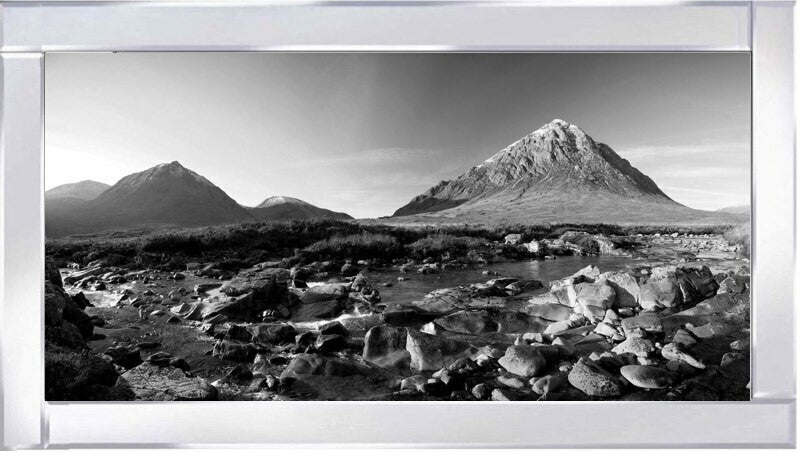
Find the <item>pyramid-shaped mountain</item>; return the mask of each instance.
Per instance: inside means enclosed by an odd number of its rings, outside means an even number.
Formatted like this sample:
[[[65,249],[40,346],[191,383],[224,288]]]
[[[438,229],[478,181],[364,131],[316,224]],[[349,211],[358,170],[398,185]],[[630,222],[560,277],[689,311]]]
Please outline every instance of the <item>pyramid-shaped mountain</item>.
[[[634,167],[607,145],[597,142],[577,126],[562,120],[556,119],[520,139],[453,180],[440,182],[395,212],[394,217],[412,216],[417,219],[426,217],[456,221],[535,223],[553,222],[566,223],[632,223],[717,222],[724,215],[691,209],[669,198],[653,180]]]
[[[249,213],[255,218],[259,220],[311,219],[319,218],[340,219],[353,219],[350,215],[341,212],[337,212],[315,206],[305,201],[296,198],[284,196],[273,196],[266,199],[256,207],[248,208]]]

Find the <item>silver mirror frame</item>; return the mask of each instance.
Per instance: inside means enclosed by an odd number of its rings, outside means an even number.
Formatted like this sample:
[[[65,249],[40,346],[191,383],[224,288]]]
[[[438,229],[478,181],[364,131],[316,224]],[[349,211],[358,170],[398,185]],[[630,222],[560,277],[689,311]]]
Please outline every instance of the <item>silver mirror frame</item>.
[[[5,448],[68,447],[202,447],[235,445],[317,445],[435,447],[793,447],[795,443],[795,311],[794,307],[796,182],[794,86],[794,1],[622,1],[469,1],[393,1],[223,2],[82,2],[78,1],[0,2],[0,60],[2,103],[0,120],[0,238],[2,253],[0,264],[0,441]],[[752,52],[753,86],[752,402],[524,402],[494,403],[450,402],[243,402],[45,403],[43,373],[43,266],[44,76],[46,53],[72,51],[361,51],[376,52],[631,51]]]

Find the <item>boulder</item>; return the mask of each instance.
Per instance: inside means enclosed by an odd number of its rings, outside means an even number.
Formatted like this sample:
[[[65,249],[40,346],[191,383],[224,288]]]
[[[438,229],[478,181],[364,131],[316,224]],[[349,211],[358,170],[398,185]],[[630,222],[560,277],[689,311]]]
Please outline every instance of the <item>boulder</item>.
[[[332,300],[343,300],[347,298],[348,292],[346,284],[334,283],[331,283],[314,286],[304,291],[300,297],[301,304],[311,304],[329,301]]]
[[[734,278],[729,276],[724,279],[719,283],[718,294],[726,293],[733,294],[743,293],[747,290],[747,286],[743,283],[738,280],[738,278]]]
[[[613,288],[606,284],[602,283],[580,283],[568,286],[567,291],[571,306],[578,306],[585,307],[590,306],[602,309],[604,314],[606,309],[610,308],[613,304],[616,298],[616,294]]]
[[[701,267],[683,267],[679,268],[679,281],[683,294],[683,300],[686,304],[700,301],[715,295],[719,287],[712,273],[708,267],[703,266]]]
[[[524,377],[532,377],[539,374],[546,367],[547,362],[541,351],[535,347],[527,345],[510,346],[506,351],[503,357],[499,358],[499,364],[508,372]]]
[[[242,362],[252,362],[255,357],[257,351],[255,345],[248,343],[241,343],[233,341],[223,340],[218,340],[214,345],[212,351],[212,355],[227,360]]]
[[[650,312],[644,312],[637,316],[625,318],[621,320],[621,325],[626,336],[629,336],[634,330],[639,329],[649,333],[659,333],[664,332],[662,320],[656,313]]]
[[[293,343],[297,334],[296,330],[292,325],[286,324],[255,324],[247,327],[248,330],[252,336],[252,340],[264,344],[274,344]]]
[[[460,286],[455,288],[447,288],[435,290],[426,295],[422,300],[413,302],[414,306],[429,312],[444,313],[448,313],[459,310],[478,309],[501,308],[507,304],[504,292],[502,296],[489,296],[484,293],[477,287],[464,286]]]
[[[547,320],[556,322],[568,319],[573,312],[573,308],[562,304],[554,303],[547,303],[545,304],[530,304],[522,308],[520,311],[526,314],[539,317]]]
[[[750,320],[750,295],[746,292],[738,294],[725,293],[716,295],[697,304],[693,307],[663,318],[664,332],[670,335],[687,325],[691,325],[690,331],[697,337],[717,337],[731,331],[749,326]],[[701,336],[694,331],[699,328]]]
[[[574,273],[574,274],[570,276],[575,282],[573,283],[586,282],[593,282],[598,279],[601,273],[599,268],[594,265],[589,265]]]
[[[252,322],[259,320],[263,311],[270,307],[274,307],[277,302],[286,303],[286,292],[280,297],[266,297],[255,292],[249,292],[245,294],[226,298],[214,298],[202,304],[202,309],[200,315],[205,322],[208,319],[222,315],[230,319]],[[187,319],[189,315],[196,316],[196,313],[187,313]]]
[[[386,325],[372,327],[366,334],[364,338],[364,347],[362,356],[366,360],[385,368],[408,368],[410,362],[411,356],[409,352],[406,348],[406,342],[408,334],[405,328],[397,328]]]
[[[646,357],[656,350],[652,341],[633,334],[627,337],[624,341],[615,346],[611,351],[619,355],[631,354],[638,357]]]
[[[676,379],[675,374],[666,370],[657,367],[640,365],[628,365],[621,367],[620,372],[623,377],[633,385],[640,388],[651,389],[656,389],[667,388],[673,385]]]
[[[338,335],[345,336],[349,335],[348,329],[339,321],[334,321],[320,325],[318,330],[320,335]]]
[[[600,279],[606,282],[615,292],[615,298],[613,306],[617,308],[624,307],[635,307],[639,306],[639,300],[641,293],[641,289],[637,280],[630,274],[622,272],[616,273],[606,273],[602,275]]]
[[[216,388],[200,377],[194,377],[182,370],[175,367],[162,367],[148,363],[144,363],[120,375],[120,380],[131,389],[137,400],[158,401],[216,400],[218,395]]]
[[[285,291],[287,283],[289,279],[289,271],[281,268],[271,268],[261,269],[257,266],[252,268],[241,271],[232,279],[226,284],[222,286],[221,291],[227,295],[232,296],[237,296],[249,293],[255,293],[256,297],[260,298],[275,299],[280,299]],[[269,304],[276,304],[278,301],[268,300],[273,302]]]
[[[44,309],[45,325],[50,326],[56,326],[61,325],[63,318],[63,311],[68,301],[70,301],[68,296],[62,287],[56,285],[49,281],[45,281],[44,290]]]
[[[483,311],[460,311],[449,314],[439,318],[434,321],[435,324],[444,329],[451,332],[476,335],[487,333],[493,333],[498,331],[499,325],[488,312]]]
[[[410,367],[415,370],[419,371],[432,370],[437,370],[442,368],[462,357],[474,354],[476,350],[468,344],[462,342],[422,333],[409,328],[406,340],[406,348],[410,355]]]
[[[342,350],[347,347],[347,342],[345,336],[334,334],[330,334],[328,335],[319,335],[316,340],[315,347],[320,353],[327,353],[325,354],[334,353]]]
[[[56,286],[63,287],[63,283],[58,267],[52,259],[46,256],[45,261],[45,280],[51,283]]]
[[[682,295],[679,287],[674,279],[664,278],[658,279],[651,279],[641,286],[641,291],[639,301],[639,305],[644,309],[649,311],[679,306],[682,301]]]
[[[63,278],[63,284],[71,285],[78,281],[87,277],[103,275],[107,271],[104,267],[100,266],[95,266],[86,269],[73,272]]]
[[[308,321],[334,318],[340,315],[345,309],[345,300],[329,299],[328,300],[318,301],[309,304],[301,303],[292,308],[291,315],[293,321]]]
[[[298,354],[292,360],[281,374],[281,379],[290,378],[288,377],[301,379],[307,376],[324,376],[345,377],[367,373],[372,373],[364,366],[342,358],[328,357],[315,354]]]
[[[568,375],[568,380],[572,386],[578,389],[587,395],[601,397],[612,397],[621,395],[621,385],[617,378],[616,378],[594,362],[585,358],[580,358],[570,371]]]

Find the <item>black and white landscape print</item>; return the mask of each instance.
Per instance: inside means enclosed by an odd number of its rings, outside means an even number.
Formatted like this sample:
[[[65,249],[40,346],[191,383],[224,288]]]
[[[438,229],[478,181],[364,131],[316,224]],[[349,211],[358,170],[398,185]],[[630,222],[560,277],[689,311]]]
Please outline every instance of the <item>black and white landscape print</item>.
[[[46,235],[45,356],[46,400],[463,401],[750,400],[750,62],[748,54],[665,53],[637,54],[124,53],[46,55],[45,208]]]

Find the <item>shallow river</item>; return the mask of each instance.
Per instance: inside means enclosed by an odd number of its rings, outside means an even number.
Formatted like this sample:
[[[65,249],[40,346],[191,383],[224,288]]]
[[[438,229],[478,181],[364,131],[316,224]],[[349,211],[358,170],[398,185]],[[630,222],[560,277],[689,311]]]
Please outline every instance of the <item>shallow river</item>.
[[[460,270],[448,270],[442,273],[425,275],[414,273],[402,273],[398,271],[374,271],[370,273],[370,281],[378,287],[383,301],[404,304],[420,299],[433,290],[486,281],[497,277],[494,272],[488,276],[481,273],[487,270],[495,272],[500,276],[539,280],[545,283],[568,276],[590,264],[598,266],[601,272],[614,271],[631,264],[630,257],[610,256],[565,256],[552,260],[514,261],[491,264],[476,268]],[[393,287],[383,287],[379,285],[391,281]],[[408,278],[404,281],[397,281],[398,277]]]
[[[540,280],[546,284],[549,281],[565,277],[590,264],[598,266],[602,272],[618,270],[632,263],[629,257],[607,256],[565,256],[552,260],[515,261],[496,263],[474,268],[461,270],[449,270],[436,274],[425,275],[414,273],[402,273],[398,271],[375,270],[369,273],[369,281],[379,289],[383,301],[403,305],[421,299],[433,290],[486,281],[498,277],[511,277]],[[93,305],[100,307],[113,306],[119,298],[119,291],[140,284],[128,282],[115,287],[113,291],[101,291],[83,290],[86,296]],[[160,291],[164,293],[181,286],[191,290],[194,284],[214,281],[188,274],[186,279],[179,282],[160,281],[167,284],[167,288]],[[206,296],[211,297],[219,294],[219,289],[207,292]],[[393,287],[383,287],[383,283],[393,283]],[[488,271],[493,272],[487,276],[481,272]],[[406,281],[398,281],[398,277],[406,278]],[[67,274],[67,270],[62,268],[62,275]],[[68,289],[71,294],[79,290]]]

